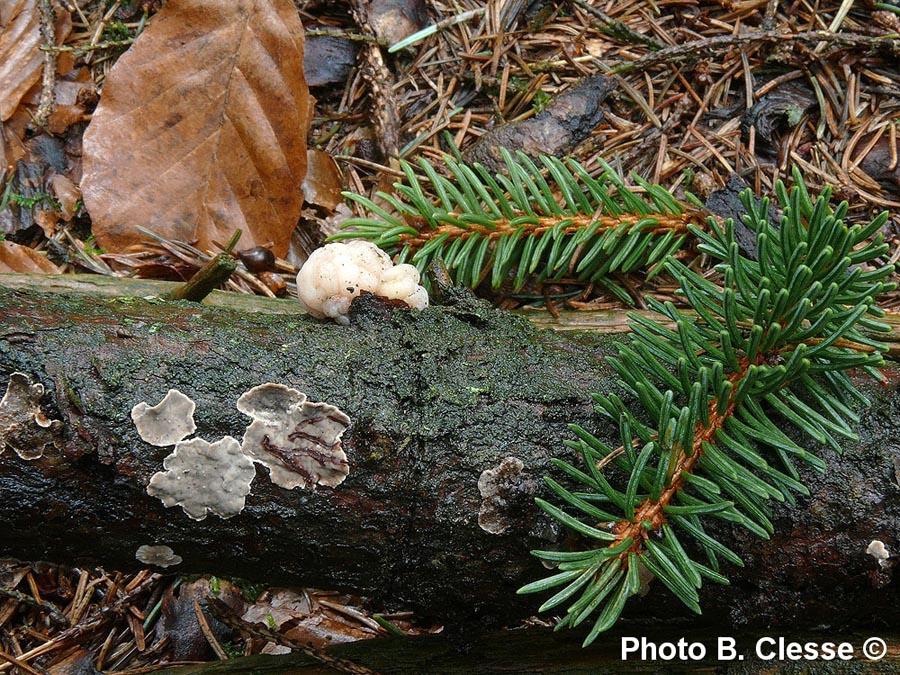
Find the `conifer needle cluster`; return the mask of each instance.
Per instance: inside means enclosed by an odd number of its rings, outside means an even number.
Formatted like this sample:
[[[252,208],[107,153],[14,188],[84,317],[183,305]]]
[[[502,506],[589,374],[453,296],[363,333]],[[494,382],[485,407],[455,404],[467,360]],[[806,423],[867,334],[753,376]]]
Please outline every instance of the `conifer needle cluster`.
[[[665,323],[630,314],[633,336],[610,361],[626,395],[594,394],[598,411],[619,427],[620,445],[612,448],[578,425],[570,426],[577,439],[565,443],[584,460],[579,467],[558,458],[553,464],[578,487],[572,491],[549,476],[545,480],[564,506],[538,499],[541,509],[582,536],[582,551],[534,551],[534,555],[557,566],[555,574],[519,589],[521,594],[558,589],[541,607],[542,611],[567,606],[557,628],[592,622],[585,646],[616,623],[628,598],[639,592],[643,567],[698,614],[698,591],[704,580],[728,584],[721,567],[722,560],[741,566],[741,557],[710,535],[703,522],[713,517],[742,525],[764,539],[773,532],[770,502],[793,502],[793,493],[808,494],[795,464],[802,461],[824,473],[825,463],[796,443],[783,429],[789,424],[821,444],[839,449],[841,440],[856,440],[852,426],[859,421],[852,404],[865,402],[848,377],[848,370],[859,369],[878,377],[884,346],[868,334],[890,329],[876,319],[884,313],[875,305],[876,296],[894,286],[888,280],[893,268],[878,263],[887,250],[879,232],[888,217],[884,213],[866,226],[845,226],[847,203],[831,208],[827,189],[813,202],[797,173],[790,193],[779,182],[776,195],[782,214],[778,224],[770,222],[768,199],[756,206],[749,191],[743,195],[747,223],[757,235],[758,260],[742,256],[730,220],[722,227],[712,218],[706,230],[689,225],[703,252],[718,260],[723,285],[716,285],[671,258],[664,263],[694,311],[693,315],[649,298],[650,307],[667,319]],[[614,486],[603,470],[612,465],[628,478]]]
[[[449,175],[442,175],[428,161],[420,160],[421,177],[410,163],[400,162],[407,182],[395,184],[395,194],[377,192],[375,200],[348,191],[344,196],[362,206],[370,215],[349,219],[342,230],[330,239],[362,238],[371,240],[401,262],[411,262],[423,273],[435,258],[440,258],[456,283],[475,288],[486,282],[496,289],[509,280],[515,293],[527,284],[566,279],[593,283],[605,287],[627,302],[632,301],[616,282],[615,275],[643,269],[651,279],[663,262],[682,246],[690,224],[702,225],[701,212],[674,199],[665,189],[634,177],[644,191],[643,196],[628,188],[611,166],[594,179],[580,163],[542,156],[536,162],[520,152],[515,158],[503,150],[506,172],[492,175],[481,164],[470,165],[449,156],[443,157]]]

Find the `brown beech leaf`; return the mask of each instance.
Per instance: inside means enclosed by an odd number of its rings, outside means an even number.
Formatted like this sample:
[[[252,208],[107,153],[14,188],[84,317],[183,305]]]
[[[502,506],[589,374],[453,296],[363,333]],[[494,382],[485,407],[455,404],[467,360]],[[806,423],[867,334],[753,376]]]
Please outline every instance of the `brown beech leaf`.
[[[71,221],[77,210],[77,204],[81,197],[81,193],[77,185],[67,176],[59,174],[54,174],[48,180],[51,194],[60,206],[59,213],[62,219],[67,222]]]
[[[303,29],[292,0],[170,0],[136,41],[120,58],[107,77],[98,107],[84,136],[82,192],[99,246],[115,252],[146,240],[135,228],[140,224],[171,240],[196,241],[201,248],[211,249],[214,242],[226,243],[238,227],[244,231],[238,249],[270,244],[275,255],[285,255],[302,206],[301,186],[306,170],[306,135],[311,104],[303,68]]]
[[[54,90],[54,98],[55,104],[48,120],[47,129],[54,134],[61,135],[71,126],[86,119],[87,108],[85,104],[96,100],[96,88],[88,69],[83,67],[57,80]]]
[[[13,171],[17,161],[25,157],[28,153],[24,138],[26,134],[27,126],[31,119],[25,106],[20,106],[6,122],[1,123],[4,149],[0,154],[0,159],[5,162],[3,166],[9,171]]]
[[[311,147],[307,153],[307,173],[302,188],[305,200],[309,204],[319,206],[332,213],[342,199],[343,178],[335,161],[329,154]]]
[[[39,47],[41,39],[39,28],[39,13],[36,0],[0,0],[0,4],[4,8],[0,12],[0,68],[0,120],[6,120],[12,115],[22,97],[38,79],[42,63],[40,57]]]
[[[5,121],[14,113],[22,98],[39,79],[43,65],[43,54],[40,49],[42,41],[40,33],[40,13],[37,0],[0,0],[0,120]],[[56,40],[57,44],[61,44],[71,31],[71,21],[68,13],[55,4],[55,10],[57,15]]]
[[[58,274],[62,271],[44,256],[30,248],[8,241],[0,241],[0,273],[28,273]]]

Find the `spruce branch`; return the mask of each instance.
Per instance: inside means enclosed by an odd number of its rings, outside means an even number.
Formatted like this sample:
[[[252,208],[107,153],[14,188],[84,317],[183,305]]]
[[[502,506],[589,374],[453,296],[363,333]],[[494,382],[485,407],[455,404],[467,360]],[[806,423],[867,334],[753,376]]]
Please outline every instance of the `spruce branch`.
[[[615,450],[581,427],[570,426],[577,439],[565,443],[583,458],[582,469],[557,458],[553,464],[580,487],[576,493],[550,477],[544,479],[566,508],[538,499],[541,509],[594,544],[581,551],[533,551],[537,557],[557,564],[558,573],[521,588],[521,594],[563,587],[540,607],[542,611],[570,603],[557,628],[577,626],[596,614],[585,645],[616,623],[627,599],[639,591],[643,567],[695,612],[700,612],[698,591],[704,579],[728,584],[720,569],[720,559],[742,566],[741,558],[705,531],[702,518],[713,517],[740,524],[765,539],[773,532],[769,500],[794,502],[793,493],[808,494],[794,463],[801,460],[824,473],[824,462],[795,443],[782,429],[787,422],[820,443],[840,450],[838,439],[855,439],[853,402],[864,402],[846,373],[857,368],[878,377],[885,346],[861,331],[887,331],[874,298],[894,286],[887,280],[893,269],[877,263],[888,250],[879,232],[888,215],[883,214],[865,226],[845,226],[846,202],[831,209],[829,189],[813,202],[795,171],[795,187],[789,193],[780,182],[775,191],[783,214],[777,227],[769,222],[768,199],[756,206],[749,191],[743,195],[747,225],[757,234],[758,260],[741,256],[731,220],[722,226],[711,218],[706,229],[687,225],[702,251],[720,261],[721,288],[672,258],[664,262],[697,316],[688,315],[670,304],[649,299],[650,307],[667,318],[674,329],[636,314],[631,315],[633,338],[610,361],[625,392],[640,405],[637,413],[616,394],[594,394],[598,412],[617,423],[621,444]],[[603,472],[611,464],[628,477],[624,486],[614,486]],[[704,563],[680,543],[681,536],[694,539],[693,551],[702,551]]]
[[[536,162],[520,152],[515,158],[504,150],[505,172],[492,175],[480,164],[469,165],[445,155],[449,176],[442,175],[424,159],[419,162],[420,176],[410,163],[400,163],[407,182],[395,184],[395,194],[376,193],[383,207],[364,196],[345,192],[347,198],[361,205],[371,216],[348,219],[343,230],[330,239],[363,238],[371,240],[390,254],[425,271],[434,258],[441,258],[456,282],[474,288],[490,278],[490,285],[497,289],[513,274],[513,292],[519,291],[528,281],[539,283],[567,278],[603,285],[628,302],[630,297],[612,281],[612,275],[649,268],[648,279],[682,246],[690,225],[701,226],[704,220],[699,211],[674,199],[665,189],[634,177],[645,193],[641,195],[630,189],[608,165],[600,178],[593,178],[580,163],[543,156]]]

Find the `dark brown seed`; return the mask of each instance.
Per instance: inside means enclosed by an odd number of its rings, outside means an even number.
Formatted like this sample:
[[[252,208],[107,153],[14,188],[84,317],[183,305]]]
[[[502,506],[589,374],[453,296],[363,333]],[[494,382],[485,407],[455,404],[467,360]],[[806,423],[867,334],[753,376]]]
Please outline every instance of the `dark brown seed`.
[[[255,247],[238,252],[237,255],[248,271],[255,273],[273,270],[275,265],[275,257],[270,249],[263,247]]]

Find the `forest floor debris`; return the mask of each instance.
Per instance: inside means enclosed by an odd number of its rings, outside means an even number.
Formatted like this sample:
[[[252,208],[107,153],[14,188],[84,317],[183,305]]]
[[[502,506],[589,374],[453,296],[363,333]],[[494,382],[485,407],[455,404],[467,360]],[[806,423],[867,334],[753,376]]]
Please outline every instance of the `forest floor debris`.
[[[307,35],[307,73],[316,101],[308,145],[317,152],[299,227],[289,253],[258,271],[243,262],[227,285],[233,291],[271,296],[293,293],[295,272],[308,253],[352,213],[337,197],[342,186],[367,195],[403,176],[383,149],[395,147],[400,158],[437,160],[446,151],[445,132],[464,153],[506,125],[539,127],[540,115],[583,79],[605,74],[612,85],[603,95],[601,123],[563,149],[594,173],[601,171],[600,159],[662,185],[681,198],[687,189],[704,198],[732,184],[735,173],[759,194],[771,194],[776,180],[790,181],[790,166],[799,166],[814,192],[827,184],[850,203],[850,218],[863,221],[888,208],[892,214],[883,230],[893,264],[900,260],[900,7],[895,2],[846,4],[838,0],[777,2],[764,0],[589,3],[540,0],[384,2],[379,7],[409,5],[414,11],[403,36],[429,22],[439,26],[430,36],[392,54],[387,47],[400,36],[374,26],[358,25],[351,10],[358,2],[296,1]],[[0,235],[0,271],[78,272],[186,280],[218,252],[157,236],[124,254],[97,249],[78,190],[82,174],[82,136],[110,68],[160,8],[159,0],[136,3],[105,0],[55,2],[26,1],[0,4],[0,28],[12,20],[3,13],[15,4],[33,41],[0,41],[0,63],[20,63],[19,69],[0,72],[0,101],[18,101],[0,109]],[[231,638],[200,610],[203,593],[226,593],[244,607],[244,618],[319,644],[386,634],[393,628],[406,633],[440,628],[416,626],[408,615],[373,615],[361,599],[307,590],[237,588],[220,579],[190,580],[144,571],[134,574],[8,563],[0,565],[0,672],[140,672],[168,658],[208,659],[284,649],[256,638]],[[568,310],[618,308],[622,303],[597,289],[557,283],[528,297],[492,296],[501,307],[514,308],[549,298]],[[166,608],[191,622],[195,644],[176,653],[165,624]],[[674,285],[661,275],[651,282],[628,278],[635,297],[649,293],[675,301]],[[34,63],[55,62],[55,77],[39,78]],[[387,69],[392,86],[374,86],[375,67]],[[900,309],[900,292],[886,297],[886,308]],[[187,587],[201,594],[188,603]],[[49,133],[35,133],[43,121]]]

